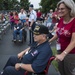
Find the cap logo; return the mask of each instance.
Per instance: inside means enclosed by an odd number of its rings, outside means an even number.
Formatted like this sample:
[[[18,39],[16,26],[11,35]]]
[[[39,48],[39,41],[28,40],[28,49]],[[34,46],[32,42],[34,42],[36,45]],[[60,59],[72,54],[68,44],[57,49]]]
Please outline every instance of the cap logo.
[[[39,31],[40,27],[38,26],[36,26],[34,30],[35,32],[35,30]]]

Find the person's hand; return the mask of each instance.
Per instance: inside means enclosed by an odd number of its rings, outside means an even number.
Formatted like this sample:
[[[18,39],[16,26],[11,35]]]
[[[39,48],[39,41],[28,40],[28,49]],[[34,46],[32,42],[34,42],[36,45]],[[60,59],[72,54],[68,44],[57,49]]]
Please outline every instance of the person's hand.
[[[19,29],[19,27],[16,28]]]
[[[55,15],[55,18],[57,18],[57,15]]]
[[[31,30],[31,27],[29,27],[29,30]]]
[[[24,29],[19,30],[22,31]]]
[[[62,53],[60,54],[55,56],[55,60],[59,61],[63,61],[63,60],[66,55]]]
[[[15,30],[16,30],[15,26],[14,29]]]
[[[25,52],[22,52],[18,54],[18,58],[21,59],[23,57],[24,53]]]
[[[15,64],[15,69],[18,70],[20,69],[20,63],[16,63],[18,64]]]

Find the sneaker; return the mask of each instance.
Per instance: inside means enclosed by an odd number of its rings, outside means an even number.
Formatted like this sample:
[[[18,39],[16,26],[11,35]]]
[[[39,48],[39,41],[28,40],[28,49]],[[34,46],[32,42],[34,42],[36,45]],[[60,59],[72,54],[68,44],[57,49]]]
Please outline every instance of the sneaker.
[[[16,40],[17,39],[12,40],[15,42]]]
[[[19,42],[22,42],[22,40],[19,40]]]
[[[0,74],[1,75],[3,74],[3,71],[1,71]]]

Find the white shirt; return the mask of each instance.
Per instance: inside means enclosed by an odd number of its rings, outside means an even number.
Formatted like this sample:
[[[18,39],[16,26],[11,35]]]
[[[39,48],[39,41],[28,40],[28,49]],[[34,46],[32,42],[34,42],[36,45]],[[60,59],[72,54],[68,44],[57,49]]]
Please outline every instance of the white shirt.
[[[20,19],[23,20],[21,19],[26,19],[26,14],[24,13],[19,13],[18,16],[19,14],[19,19]]]
[[[32,20],[36,21],[37,17],[36,11],[32,10],[30,13],[29,20],[30,23]]]

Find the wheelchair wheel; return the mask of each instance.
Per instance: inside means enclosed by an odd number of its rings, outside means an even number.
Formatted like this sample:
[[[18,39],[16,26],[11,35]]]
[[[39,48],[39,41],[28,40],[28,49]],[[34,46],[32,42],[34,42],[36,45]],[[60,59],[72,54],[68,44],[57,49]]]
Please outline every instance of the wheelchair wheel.
[[[22,38],[23,42],[26,42],[27,35],[27,31],[25,30],[23,30],[23,37]]]

